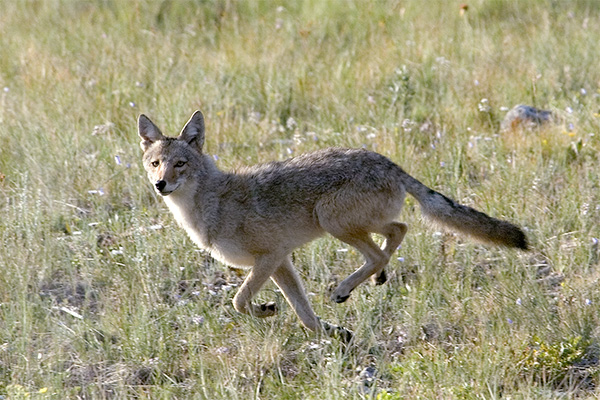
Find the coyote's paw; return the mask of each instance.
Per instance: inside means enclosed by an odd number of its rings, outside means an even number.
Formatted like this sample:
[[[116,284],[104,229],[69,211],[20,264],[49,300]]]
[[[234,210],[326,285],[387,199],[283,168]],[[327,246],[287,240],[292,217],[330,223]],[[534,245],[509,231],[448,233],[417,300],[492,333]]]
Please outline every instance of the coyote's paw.
[[[352,341],[353,337],[353,332],[345,328],[335,325],[330,324],[322,320],[321,324],[323,329],[327,336],[334,337],[340,339],[343,343],[348,344]]]
[[[387,281],[387,277],[386,273],[384,269],[382,269],[380,273],[373,275],[373,281],[375,284],[376,285],[382,285]]]
[[[252,306],[252,314],[257,317],[262,318],[274,316],[278,313],[278,308],[276,303],[272,302],[267,302],[269,303],[264,303],[256,305],[254,303]]]
[[[346,301],[350,296],[352,289],[350,290],[346,289],[343,281],[333,292],[331,296],[331,298],[334,302],[338,303],[342,303]]]
[[[346,301],[350,296],[350,294],[339,294],[337,289],[332,295],[331,298],[334,302],[338,303],[342,303]]]

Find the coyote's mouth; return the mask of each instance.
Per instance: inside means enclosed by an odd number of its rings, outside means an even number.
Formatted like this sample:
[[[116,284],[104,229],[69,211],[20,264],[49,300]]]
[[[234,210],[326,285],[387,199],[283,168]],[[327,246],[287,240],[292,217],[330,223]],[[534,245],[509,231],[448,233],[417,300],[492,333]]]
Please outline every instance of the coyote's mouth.
[[[154,187],[158,194],[162,196],[166,196],[170,194],[174,191],[179,187],[179,184],[170,185],[164,180],[159,180],[154,183]]]

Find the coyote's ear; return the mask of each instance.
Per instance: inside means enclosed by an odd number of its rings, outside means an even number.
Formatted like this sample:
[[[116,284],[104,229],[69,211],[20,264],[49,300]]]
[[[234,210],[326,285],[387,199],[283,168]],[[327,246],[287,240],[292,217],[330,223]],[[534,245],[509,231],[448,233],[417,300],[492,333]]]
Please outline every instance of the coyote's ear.
[[[200,111],[196,111],[191,117],[182,130],[178,138],[178,139],[186,142],[197,149],[201,154],[204,143],[205,137],[205,130],[204,119],[203,115]]]
[[[157,141],[165,138],[158,127],[147,117],[143,114],[141,114],[138,119],[138,127],[139,135],[142,140],[140,144],[143,151],[146,151],[153,143]]]

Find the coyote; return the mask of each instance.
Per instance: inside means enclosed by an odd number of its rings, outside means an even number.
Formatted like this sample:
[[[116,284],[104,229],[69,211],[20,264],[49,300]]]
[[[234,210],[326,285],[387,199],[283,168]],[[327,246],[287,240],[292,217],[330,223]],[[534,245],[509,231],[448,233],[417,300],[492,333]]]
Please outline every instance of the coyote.
[[[275,303],[253,304],[252,299],[270,277],[278,286],[304,326],[311,330],[340,336],[347,341],[352,336],[350,331],[321,321],[312,309],[298,274],[292,265],[291,256],[293,250],[328,232],[336,238],[356,248],[365,257],[365,263],[339,284],[332,294],[332,300],[338,303],[346,301],[357,286],[371,276],[377,285],[386,282],[385,267],[407,233],[407,224],[394,221],[402,209],[406,191],[417,199],[424,215],[449,228],[484,242],[526,250],[528,246],[526,236],[520,228],[508,222],[496,219],[474,209],[460,204],[424,185],[383,155],[363,149],[327,148],[279,162],[271,162],[243,168],[235,172],[223,172],[216,167],[212,157],[203,152],[205,137],[204,117],[200,111],[195,111],[177,138],[164,136],[156,125],[145,115],[139,115],[138,123],[144,166],[151,184],[162,197],[178,223],[198,246],[211,252],[213,257],[230,265],[251,267],[250,272],[234,297],[233,304],[237,311],[259,317],[274,316],[278,311]],[[381,249],[371,238],[372,233],[380,234],[386,239]]]

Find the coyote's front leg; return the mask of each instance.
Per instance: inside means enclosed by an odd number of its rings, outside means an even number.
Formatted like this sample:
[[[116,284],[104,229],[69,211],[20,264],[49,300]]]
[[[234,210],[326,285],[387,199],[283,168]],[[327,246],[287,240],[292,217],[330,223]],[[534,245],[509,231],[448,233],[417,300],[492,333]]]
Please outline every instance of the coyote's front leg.
[[[344,328],[321,321],[314,313],[300,279],[292,264],[289,255],[281,259],[274,256],[264,256],[257,258],[256,263],[233,299],[234,308],[239,312],[259,317],[269,317],[275,315],[278,311],[275,303],[253,304],[251,301],[255,294],[259,291],[266,281],[270,277],[281,290],[287,301],[293,309],[303,325],[310,330],[318,333],[323,331],[326,335],[339,337],[347,344],[352,338],[352,332]]]
[[[272,279],[281,290],[290,306],[292,307],[304,326],[314,332],[323,332],[329,336],[339,337],[343,342],[347,343],[351,341],[353,334],[350,330],[320,320],[315,314],[311,306],[299,276],[294,268],[289,255],[282,264],[273,274]]]
[[[289,255],[282,264],[276,269],[271,277],[275,284],[279,287],[287,301],[293,309],[305,327],[313,331],[318,331],[321,327],[320,321],[313,311],[299,276],[294,268]]]
[[[253,304],[251,301],[281,263],[282,257],[269,254],[257,257],[254,266],[234,297],[233,302],[234,307],[238,312],[262,318],[276,315],[278,311],[276,304],[273,302],[258,304]]]

